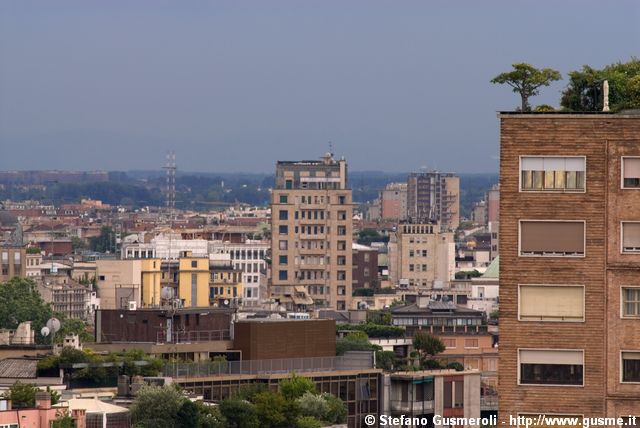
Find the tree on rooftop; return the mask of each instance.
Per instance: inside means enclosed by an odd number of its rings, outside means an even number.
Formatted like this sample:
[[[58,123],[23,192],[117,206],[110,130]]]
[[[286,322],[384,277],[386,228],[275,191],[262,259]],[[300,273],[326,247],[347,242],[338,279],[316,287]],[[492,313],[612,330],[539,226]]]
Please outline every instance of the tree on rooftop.
[[[558,71],[548,68],[538,69],[527,63],[517,63],[512,65],[514,70],[502,73],[491,80],[491,83],[498,84],[506,84],[512,87],[513,92],[518,93],[521,98],[521,105],[520,110],[524,112],[531,110],[529,103],[529,98],[538,94],[541,87],[548,86],[553,82],[562,79],[561,75]]]
[[[585,64],[580,70],[569,72],[569,83],[562,93],[561,105],[571,111],[601,111],[603,107],[603,84],[606,79],[609,84],[609,105],[611,111],[618,111],[624,109],[640,109],[640,59],[632,58],[627,63],[620,62],[608,65],[601,69],[595,69]]]
[[[435,355],[439,354],[445,350],[445,346],[443,342],[438,338],[426,332],[422,331],[419,331],[414,334],[413,341],[413,345],[415,349],[419,351],[423,360],[427,357],[428,359],[432,359]]]
[[[45,303],[38,291],[34,282],[30,280],[16,277],[3,284],[0,282],[0,328],[13,329],[17,328],[20,323],[26,321],[32,321],[31,328],[35,333],[36,343],[44,343],[48,340],[41,335],[40,331],[48,319],[52,317],[53,313],[50,305]]]

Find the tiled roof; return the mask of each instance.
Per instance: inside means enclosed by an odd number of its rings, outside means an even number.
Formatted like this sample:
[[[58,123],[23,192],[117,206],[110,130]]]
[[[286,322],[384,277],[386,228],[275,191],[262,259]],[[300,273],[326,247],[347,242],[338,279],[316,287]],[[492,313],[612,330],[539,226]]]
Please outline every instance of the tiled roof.
[[[0,361],[0,378],[36,378],[37,360],[33,359],[8,358]]]

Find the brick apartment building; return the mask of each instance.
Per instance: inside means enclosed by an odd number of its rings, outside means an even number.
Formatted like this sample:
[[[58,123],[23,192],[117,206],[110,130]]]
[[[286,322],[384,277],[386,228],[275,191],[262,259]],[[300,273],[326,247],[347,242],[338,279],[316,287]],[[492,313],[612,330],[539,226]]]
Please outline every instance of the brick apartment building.
[[[640,211],[640,114],[535,114],[501,113],[500,246],[500,327],[499,418],[508,421],[508,415],[542,414],[615,417],[640,414]]]

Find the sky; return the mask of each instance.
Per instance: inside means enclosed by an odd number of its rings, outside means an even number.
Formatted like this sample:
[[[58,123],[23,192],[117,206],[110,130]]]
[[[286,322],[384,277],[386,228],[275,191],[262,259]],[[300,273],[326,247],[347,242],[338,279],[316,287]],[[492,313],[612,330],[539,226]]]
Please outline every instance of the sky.
[[[318,159],[332,145],[334,153],[347,159],[350,170],[411,171],[424,167],[461,173],[498,172],[499,124],[495,111],[515,109],[520,99],[506,86],[492,85],[489,81],[517,61],[559,70],[566,79],[543,90],[531,103],[557,105],[569,72],[587,64],[598,67],[640,55],[640,1],[630,0],[607,2],[588,0],[539,1],[499,0],[439,1],[381,0],[233,0],[227,1],[99,0],[0,1],[0,170],[41,169],[100,170],[161,169],[167,150],[175,150],[179,170],[211,172],[274,172],[276,160]]]

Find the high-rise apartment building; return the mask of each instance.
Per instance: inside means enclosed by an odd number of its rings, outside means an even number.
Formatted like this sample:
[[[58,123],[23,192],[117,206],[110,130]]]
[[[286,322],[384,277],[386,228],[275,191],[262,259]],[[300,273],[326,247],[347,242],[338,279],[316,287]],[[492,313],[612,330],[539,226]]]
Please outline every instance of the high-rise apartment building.
[[[500,326],[499,417],[508,424],[508,415],[573,415],[583,417],[621,417],[640,415],[640,210],[640,114],[541,114],[503,113],[499,115],[501,126],[500,233]]]
[[[413,173],[408,176],[407,185],[407,209],[409,219],[414,222],[426,222],[435,221],[439,223],[442,230],[454,230],[458,227],[460,220],[460,202],[459,177],[453,174],[434,171],[430,172]]]
[[[276,184],[272,194],[272,296],[282,303],[286,301],[285,296],[295,296],[295,286],[304,287],[316,306],[344,310],[350,307],[352,288],[352,192],[347,183],[347,164],[345,160],[336,161],[331,153],[327,153],[320,161],[310,161],[278,162],[276,168]],[[300,306],[293,300],[292,305]]]
[[[0,245],[0,282],[7,281],[14,277],[26,277],[26,252],[25,248],[21,246],[9,245],[2,244],[4,245]]]
[[[399,283],[422,288],[433,288],[434,283],[442,285],[453,279],[455,270],[455,246],[453,232],[440,232],[438,224],[420,223],[400,223],[393,237],[393,242],[397,248],[392,253],[393,259],[389,261],[396,266],[390,279],[394,285]]]
[[[407,219],[407,183],[390,183],[384,189],[380,191],[379,196],[381,211],[381,218],[385,220],[394,220],[398,221]]]

